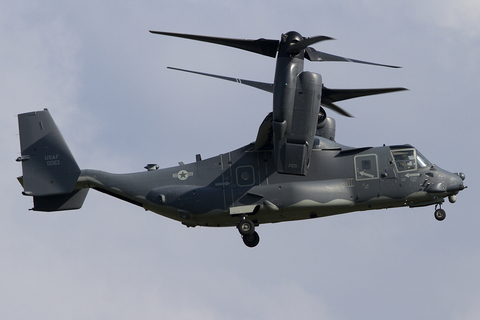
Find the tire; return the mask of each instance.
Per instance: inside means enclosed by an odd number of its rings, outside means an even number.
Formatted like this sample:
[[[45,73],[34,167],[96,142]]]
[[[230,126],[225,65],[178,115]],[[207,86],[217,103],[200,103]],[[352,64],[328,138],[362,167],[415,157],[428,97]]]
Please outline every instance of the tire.
[[[436,220],[441,221],[442,221],[446,218],[446,214],[445,210],[441,209],[437,209],[436,211],[435,209],[434,215],[436,219]]]
[[[258,245],[260,239],[258,234],[259,233],[255,232],[251,235],[248,235],[242,236],[244,244],[248,247],[250,247],[252,248]]]
[[[242,219],[238,225],[238,229],[241,235],[244,236],[248,236],[253,235],[253,234],[255,231],[255,226],[253,222],[251,220],[247,219]]]

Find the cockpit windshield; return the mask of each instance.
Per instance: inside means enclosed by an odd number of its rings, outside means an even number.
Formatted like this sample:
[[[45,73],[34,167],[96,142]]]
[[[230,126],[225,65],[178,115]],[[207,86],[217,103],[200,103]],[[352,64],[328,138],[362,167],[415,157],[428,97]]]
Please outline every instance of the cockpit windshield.
[[[416,151],[417,157],[417,164],[419,168],[428,167],[426,166],[431,166],[431,164],[418,150]]]
[[[408,149],[392,150],[391,152],[395,162],[396,167],[398,172],[416,170],[416,169],[426,167],[430,165],[430,162],[419,152],[413,148]]]

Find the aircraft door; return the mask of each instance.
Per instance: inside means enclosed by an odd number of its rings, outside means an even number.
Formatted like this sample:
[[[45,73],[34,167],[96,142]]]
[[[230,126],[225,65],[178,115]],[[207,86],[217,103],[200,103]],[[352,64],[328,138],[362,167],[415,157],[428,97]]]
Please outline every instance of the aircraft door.
[[[252,154],[247,154],[246,158],[239,161],[235,161],[235,154],[232,160],[232,154],[226,154],[222,156],[222,161],[223,169],[221,177],[221,182],[216,183],[215,186],[219,186],[223,187],[223,191],[225,207],[227,209],[235,204],[235,206],[241,205],[245,205],[245,203],[237,203],[238,200],[244,196],[247,190],[254,186],[259,184],[258,168],[251,164],[257,162],[256,153],[254,159]]]
[[[393,196],[396,197],[399,195],[399,191],[401,191],[401,187],[400,189],[395,168],[395,163],[392,158],[390,154],[390,149],[387,147],[383,147],[388,149],[388,156],[383,158],[381,161],[380,176],[381,174],[381,195],[385,195],[391,197]]]
[[[378,197],[380,189],[379,177],[378,162],[378,158],[376,154],[370,154],[368,155],[359,155],[354,157],[355,171],[355,175],[357,195],[358,200],[365,201],[373,198]]]

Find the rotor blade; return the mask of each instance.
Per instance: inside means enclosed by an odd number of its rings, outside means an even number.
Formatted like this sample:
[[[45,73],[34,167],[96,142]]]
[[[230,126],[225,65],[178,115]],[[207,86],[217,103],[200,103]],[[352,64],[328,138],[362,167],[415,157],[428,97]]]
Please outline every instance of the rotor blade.
[[[322,104],[323,100],[333,102],[345,100],[360,97],[379,94],[408,90],[408,89],[402,87],[386,88],[362,89],[330,89],[323,86],[322,93]]]
[[[333,40],[335,39],[327,36],[314,36],[316,37],[305,38],[301,41],[294,44],[289,47],[287,51],[288,53],[297,52],[308,47],[308,46],[313,44],[319,42],[327,40]]]
[[[327,100],[324,100],[322,97],[321,105],[338,113],[344,116],[353,118],[353,115],[352,115],[343,109],[339,107],[332,102]]]
[[[360,97],[379,94],[394,92],[398,91],[409,90],[401,87],[388,88],[368,89],[330,89],[323,86],[322,93],[321,104],[326,107],[335,111],[345,116],[350,117],[354,117],[344,110],[333,103],[333,102],[345,100]]]
[[[180,71],[207,76],[224,80],[235,82],[256,88],[262,90],[272,93],[273,93],[273,84],[266,83],[254,81],[235,78],[205,73],[193,71],[182,69],[170,67],[166,67],[169,69]]]
[[[353,59],[337,56],[322,52],[318,51],[311,47],[309,47],[305,49],[306,56],[305,56],[308,60],[313,61],[341,61],[358,63],[372,65],[387,67],[394,68],[402,68],[398,66],[387,65],[369,62]]]
[[[155,34],[177,37],[194,40],[223,45],[240,49],[264,55],[271,57],[276,57],[279,41],[277,40],[270,40],[261,38],[256,40],[224,38],[196,35],[176,33],[158,31],[154,31],[150,30],[149,32]]]

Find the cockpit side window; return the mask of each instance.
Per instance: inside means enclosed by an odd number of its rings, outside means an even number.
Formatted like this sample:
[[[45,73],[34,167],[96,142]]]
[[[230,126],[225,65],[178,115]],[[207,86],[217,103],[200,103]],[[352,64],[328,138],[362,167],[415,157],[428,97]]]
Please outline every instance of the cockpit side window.
[[[410,171],[426,167],[431,166],[431,163],[418,151],[414,148],[410,148],[406,149],[401,149],[391,150],[391,153],[394,159],[395,164],[398,172],[406,171]]]
[[[405,149],[401,150],[396,150],[392,151],[392,154],[394,158],[398,173],[399,172],[408,171],[412,170],[416,170],[417,166],[416,161],[416,156],[415,149]]]

